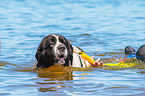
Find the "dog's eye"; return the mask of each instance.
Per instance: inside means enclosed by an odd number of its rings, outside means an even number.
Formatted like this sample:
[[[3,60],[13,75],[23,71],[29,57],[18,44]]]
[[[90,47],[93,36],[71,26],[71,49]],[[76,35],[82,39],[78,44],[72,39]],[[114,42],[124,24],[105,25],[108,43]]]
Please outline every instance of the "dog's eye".
[[[51,42],[54,42],[56,40],[53,38],[52,37]]]
[[[50,47],[53,47],[54,43],[55,42],[50,42]]]
[[[55,40],[56,39],[52,38],[50,40],[50,45],[54,45]]]
[[[64,43],[64,39],[60,38],[60,42],[63,43]]]

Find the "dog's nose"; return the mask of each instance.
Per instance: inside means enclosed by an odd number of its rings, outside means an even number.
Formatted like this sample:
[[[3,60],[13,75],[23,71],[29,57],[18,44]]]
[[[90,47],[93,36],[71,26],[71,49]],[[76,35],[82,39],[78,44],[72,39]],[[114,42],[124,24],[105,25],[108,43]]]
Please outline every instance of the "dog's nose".
[[[60,45],[59,47],[58,45],[58,50],[64,51],[65,50],[65,46],[64,45]]]

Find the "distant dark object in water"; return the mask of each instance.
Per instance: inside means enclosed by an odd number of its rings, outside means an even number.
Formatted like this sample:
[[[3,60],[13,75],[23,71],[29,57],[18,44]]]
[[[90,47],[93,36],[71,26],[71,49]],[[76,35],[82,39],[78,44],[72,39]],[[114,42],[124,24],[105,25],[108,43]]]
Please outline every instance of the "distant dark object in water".
[[[145,61],[145,45],[142,45],[137,51],[136,53],[135,49],[130,46],[125,47],[125,54],[128,55],[127,58],[132,58],[136,57],[138,60]]]
[[[125,54],[127,55],[131,55],[136,53],[135,49],[130,46],[127,46],[125,49]]]
[[[139,60],[145,61],[145,45],[142,45],[138,50],[136,54],[136,58]]]

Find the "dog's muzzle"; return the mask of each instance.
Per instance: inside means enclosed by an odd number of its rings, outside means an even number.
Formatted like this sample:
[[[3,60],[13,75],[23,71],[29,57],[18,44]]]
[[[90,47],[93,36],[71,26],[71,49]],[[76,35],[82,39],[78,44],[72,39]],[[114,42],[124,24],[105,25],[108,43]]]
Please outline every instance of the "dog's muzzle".
[[[65,45],[59,45],[56,49],[56,57],[55,64],[61,64],[59,65],[65,64],[65,60],[67,57],[67,49]]]

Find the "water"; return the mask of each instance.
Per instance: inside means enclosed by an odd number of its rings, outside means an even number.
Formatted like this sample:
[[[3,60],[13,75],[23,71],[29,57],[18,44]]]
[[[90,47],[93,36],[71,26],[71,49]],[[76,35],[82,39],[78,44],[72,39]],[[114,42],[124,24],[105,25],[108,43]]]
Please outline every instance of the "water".
[[[60,71],[56,70],[53,72],[38,70],[34,70],[36,61],[35,57],[35,53],[38,46],[42,38],[50,34],[60,34],[66,37],[72,44],[80,47],[85,50],[87,54],[96,56],[94,58],[100,58],[105,61],[107,59],[115,57],[116,58],[124,57],[124,48],[129,45],[133,47],[137,50],[139,46],[143,45],[145,40],[145,1],[143,0],[0,0],[0,23],[1,45],[0,68],[0,95],[5,96],[17,96],[26,95],[31,96],[36,95],[43,96],[47,95],[58,96],[65,96],[72,95],[77,96],[81,95],[114,96],[118,95],[137,96],[145,96],[145,66],[140,66],[136,68],[132,68],[121,70],[109,70],[97,68],[87,69],[81,70],[83,69],[73,70],[75,69],[60,68]]]

